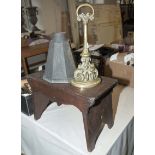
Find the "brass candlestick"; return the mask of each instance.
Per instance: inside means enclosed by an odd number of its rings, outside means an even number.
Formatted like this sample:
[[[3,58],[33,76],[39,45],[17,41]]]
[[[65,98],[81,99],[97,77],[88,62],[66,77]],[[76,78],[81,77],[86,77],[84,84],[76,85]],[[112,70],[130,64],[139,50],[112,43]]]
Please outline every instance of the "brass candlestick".
[[[83,22],[84,30],[84,46],[83,50],[81,54],[81,62],[78,66],[74,73],[74,78],[71,82],[72,85],[81,88],[88,88],[93,87],[100,83],[101,81],[101,80],[98,76],[98,72],[93,63],[91,63],[91,61],[90,54],[88,49],[87,34],[87,25],[89,20],[93,20],[94,18],[94,11],[93,7],[89,4],[83,4],[79,6],[76,11],[77,16],[77,20]],[[78,14],[78,12],[81,7],[90,7],[92,11],[92,14],[88,13],[84,14],[85,13]]]

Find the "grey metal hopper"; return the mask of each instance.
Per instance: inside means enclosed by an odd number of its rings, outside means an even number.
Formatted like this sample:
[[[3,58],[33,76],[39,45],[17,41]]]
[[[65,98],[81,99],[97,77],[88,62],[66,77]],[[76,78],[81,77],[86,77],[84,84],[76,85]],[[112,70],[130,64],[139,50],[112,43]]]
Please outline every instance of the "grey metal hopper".
[[[73,77],[75,69],[76,69],[75,63],[70,46],[70,45],[65,32],[61,32],[57,33],[54,33],[54,34],[51,41],[50,42],[48,52],[47,63],[46,61],[44,76],[43,74],[43,79],[51,83],[69,83]]]

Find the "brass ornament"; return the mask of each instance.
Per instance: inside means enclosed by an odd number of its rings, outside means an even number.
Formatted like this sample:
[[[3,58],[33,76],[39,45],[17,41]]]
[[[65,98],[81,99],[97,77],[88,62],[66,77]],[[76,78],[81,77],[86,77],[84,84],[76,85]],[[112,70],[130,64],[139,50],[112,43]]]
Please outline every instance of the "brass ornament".
[[[101,82],[101,80],[98,76],[98,71],[93,63],[91,63],[90,53],[89,52],[87,38],[87,25],[89,20],[93,20],[94,18],[94,11],[93,7],[89,4],[83,4],[79,6],[78,7],[76,11],[77,16],[77,20],[80,22],[81,21],[83,22],[84,30],[84,45],[83,50],[81,54],[81,62],[78,66],[74,73],[74,78],[71,82],[72,85],[81,88],[90,88],[95,86]],[[92,11],[92,14],[88,13],[84,14],[85,13],[78,14],[78,12],[81,7],[90,7]]]

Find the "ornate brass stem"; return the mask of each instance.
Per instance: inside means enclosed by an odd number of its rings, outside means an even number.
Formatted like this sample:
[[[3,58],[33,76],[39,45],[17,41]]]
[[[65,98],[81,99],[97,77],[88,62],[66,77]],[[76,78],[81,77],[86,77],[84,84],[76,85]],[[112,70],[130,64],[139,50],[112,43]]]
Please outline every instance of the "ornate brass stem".
[[[83,62],[79,64],[77,69],[75,70],[74,74],[74,78],[71,82],[71,84],[77,87],[82,88],[88,88],[93,87],[100,83],[102,79],[98,78],[98,73],[97,69],[96,69],[94,64],[92,63],[91,62],[90,54],[88,49],[87,34],[87,25],[89,20],[93,20],[94,18],[94,10],[92,6],[88,4],[83,4],[79,6],[76,11],[77,16],[77,20],[83,22],[84,30],[84,45],[83,50],[81,54],[81,62]],[[81,7],[90,7],[92,10],[92,14],[88,13],[84,14],[85,13],[78,14],[78,12]]]

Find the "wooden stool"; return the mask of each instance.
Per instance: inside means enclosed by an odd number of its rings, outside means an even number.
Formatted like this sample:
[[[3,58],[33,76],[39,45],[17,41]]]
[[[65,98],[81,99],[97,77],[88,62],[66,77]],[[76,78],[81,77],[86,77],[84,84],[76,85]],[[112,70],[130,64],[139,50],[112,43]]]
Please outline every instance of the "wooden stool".
[[[113,125],[113,121],[112,100],[112,91],[115,86],[116,86],[117,82],[117,80],[105,77],[101,77],[102,81],[100,84],[92,88],[86,89],[80,89],[73,86],[69,83],[61,84],[52,84],[42,79],[43,75],[43,71],[29,75],[28,78],[28,82],[29,82],[32,89],[33,95],[34,111],[34,115],[35,119],[39,119],[41,116],[43,112],[47,107],[50,101],[51,102],[57,102],[58,105],[65,104],[72,105],[78,108],[82,113],[84,126],[87,145],[88,151],[92,151],[95,147],[96,141],[104,126],[106,123],[110,129]]]

